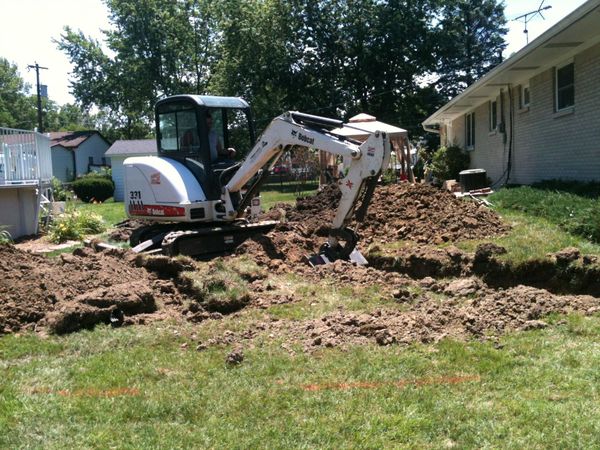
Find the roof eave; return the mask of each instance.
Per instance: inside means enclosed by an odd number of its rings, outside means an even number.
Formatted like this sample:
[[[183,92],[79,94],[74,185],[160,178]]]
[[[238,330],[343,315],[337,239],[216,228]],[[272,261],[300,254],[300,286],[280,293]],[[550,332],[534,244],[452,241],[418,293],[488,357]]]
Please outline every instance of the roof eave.
[[[493,80],[500,75],[512,69],[517,70],[515,66],[523,61],[535,51],[540,49],[548,43],[555,36],[566,30],[591,13],[600,6],[600,0],[590,0],[574,11],[545,32],[529,44],[504,61],[447,103],[440,108],[423,122],[422,125],[425,130],[430,130],[432,126],[439,125],[454,119],[462,114],[470,111],[485,102],[487,98],[472,105],[462,105],[463,110],[454,114],[452,119],[444,118],[443,113],[458,106],[458,104],[474,92]],[[597,38],[591,39],[584,45],[578,48],[577,51],[583,51],[585,47],[589,47],[600,41],[600,33]],[[534,68],[537,71],[529,76],[530,78],[536,74],[548,68],[544,66]],[[526,77],[525,73],[522,77]]]

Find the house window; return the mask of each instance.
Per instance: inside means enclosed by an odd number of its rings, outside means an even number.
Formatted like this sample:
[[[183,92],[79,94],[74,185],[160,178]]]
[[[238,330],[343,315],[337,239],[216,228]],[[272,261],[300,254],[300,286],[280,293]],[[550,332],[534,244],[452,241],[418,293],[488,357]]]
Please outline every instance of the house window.
[[[496,130],[497,124],[497,101],[490,101],[489,104],[489,131],[491,132]]]
[[[467,149],[473,149],[475,144],[475,113],[473,112],[465,115],[465,129],[466,135],[465,140]]]
[[[521,108],[525,108],[529,106],[530,102],[530,88],[528,84],[527,85],[523,85],[521,86],[520,95],[520,106]]]
[[[92,156],[88,157],[88,163],[89,165],[93,165],[94,164],[94,160]]]
[[[570,63],[561,67],[557,67],[555,73],[556,73],[555,86],[556,112],[574,106],[574,63]]]
[[[102,157],[101,160],[103,166],[106,166],[107,165],[106,160],[106,158],[104,157]]]

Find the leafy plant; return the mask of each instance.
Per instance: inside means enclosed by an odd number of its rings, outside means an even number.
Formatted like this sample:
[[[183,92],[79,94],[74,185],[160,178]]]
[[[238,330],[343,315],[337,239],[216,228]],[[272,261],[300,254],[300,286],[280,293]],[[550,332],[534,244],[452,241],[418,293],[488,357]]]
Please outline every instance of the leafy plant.
[[[65,213],[60,215],[50,226],[49,233],[49,237],[52,242],[59,243],[69,240],[81,240],[85,235],[101,233],[106,230],[106,225],[100,216],[92,212],[75,210],[70,210]]]
[[[471,156],[458,146],[450,146],[448,147],[441,147],[433,154],[431,167],[433,176],[439,180],[458,179],[460,171],[467,169],[469,166]]]
[[[2,230],[0,226],[0,244],[3,244],[12,243],[12,238],[10,234],[7,230],[3,229]]]
[[[55,201],[65,201],[70,200],[72,196],[70,191],[67,190],[59,179],[54,176],[51,180],[53,195]]]
[[[87,203],[95,201],[102,202],[113,196],[114,190],[114,182],[105,175],[93,174],[89,174],[76,180],[72,185],[73,190],[78,197],[83,201]]]

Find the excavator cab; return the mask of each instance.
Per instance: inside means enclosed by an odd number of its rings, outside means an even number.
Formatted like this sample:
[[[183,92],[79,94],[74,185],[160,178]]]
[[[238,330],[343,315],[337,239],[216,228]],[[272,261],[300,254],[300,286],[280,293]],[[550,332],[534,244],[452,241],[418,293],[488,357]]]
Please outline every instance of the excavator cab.
[[[192,95],[178,95],[158,101],[155,107],[158,156],[178,161],[189,169],[202,187],[208,200],[218,200],[223,186],[239,166],[236,160],[242,155],[246,155],[254,144],[255,136],[250,108],[247,102],[240,98]],[[236,159],[231,158],[230,148],[235,148]]]

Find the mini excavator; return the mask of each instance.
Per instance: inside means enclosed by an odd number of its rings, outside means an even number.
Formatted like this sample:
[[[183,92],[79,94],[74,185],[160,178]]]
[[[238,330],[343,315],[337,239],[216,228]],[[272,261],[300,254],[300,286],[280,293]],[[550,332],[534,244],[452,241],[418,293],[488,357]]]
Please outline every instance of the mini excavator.
[[[356,252],[357,234],[346,226],[353,216],[362,221],[381,172],[389,164],[390,146],[386,133],[374,132],[362,143],[329,132],[343,125],[343,121],[291,111],[274,118],[256,141],[250,107],[242,98],[192,95],[177,95],[157,101],[155,112],[158,156],[130,157],[124,161],[125,206],[128,216],[133,219],[143,219],[153,223],[133,231],[130,241],[133,250],[159,252],[169,255],[184,254],[205,259],[232,251],[247,238],[273,229],[277,222],[258,220],[260,205],[259,189],[282,154],[293,146],[305,146],[344,157],[346,173],[338,182],[342,195],[326,241],[318,254],[308,259],[314,265],[341,259],[352,259]],[[245,148],[250,150],[242,161],[232,159],[234,145],[241,154]]]

